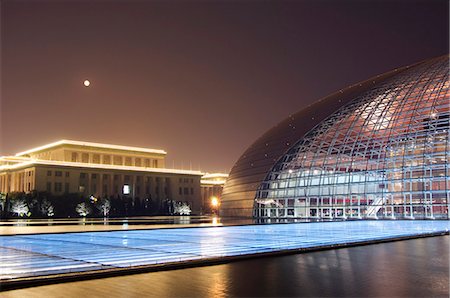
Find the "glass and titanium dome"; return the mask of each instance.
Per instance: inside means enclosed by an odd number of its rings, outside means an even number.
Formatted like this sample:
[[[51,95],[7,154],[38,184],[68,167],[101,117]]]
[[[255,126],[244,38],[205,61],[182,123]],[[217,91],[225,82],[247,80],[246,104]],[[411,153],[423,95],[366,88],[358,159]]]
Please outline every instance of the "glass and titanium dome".
[[[323,219],[404,218],[449,218],[450,183],[449,148],[450,95],[449,90],[449,56],[443,56],[390,72],[338,92],[289,117],[261,137],[246,151],[233,168],[224,189],[221,215],[252,216],[259,218],[312,218]]]

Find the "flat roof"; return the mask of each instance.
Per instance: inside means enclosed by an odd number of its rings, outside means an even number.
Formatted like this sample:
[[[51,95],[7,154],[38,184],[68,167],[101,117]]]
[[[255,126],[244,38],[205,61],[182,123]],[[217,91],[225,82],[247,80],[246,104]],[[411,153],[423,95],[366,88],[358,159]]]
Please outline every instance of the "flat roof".
[[[52,148],[63,145],[71,145],[85,147],[91,147],[107,149],[112,149],[119,150],[140,152],[149,153],[162,154],[164,155],[168,153],[165,150],[147,148],[137,147],[118,145],[89,142],[70,140],[63,140],[58,141],[41,146],[17,153],[15,156],[22,156]]]
[[[223,185],[225,184],[225,180],[216,181],[210,180],[203,180],[202,178],[201,183],[203,185]]]
[[[111,170],[132,171],[143,172],[156,173],[179,174],[192,175],[203,176],[203,173],[199,171],[177,169],[161,168],[156,168],[138,167],[118,165],[94,164],[75,162],[52,161],[50,160],[36,160],[31,158],[25,161],[12,165],[6,165],[0,166],[0,170],[8,170],[17,169],[25,167],[29,167],[35,165],[59,166],[60,167],[86,168],[93,169]]]
[[[229,175],[225,173],[205,173],[203,177],[202,177],[203,179],[220,178],[227,178]]]

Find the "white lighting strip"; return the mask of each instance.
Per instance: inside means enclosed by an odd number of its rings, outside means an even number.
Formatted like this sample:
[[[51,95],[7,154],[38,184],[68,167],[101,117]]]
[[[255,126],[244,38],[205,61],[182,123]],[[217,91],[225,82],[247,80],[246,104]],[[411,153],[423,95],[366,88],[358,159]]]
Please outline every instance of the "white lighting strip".
[[[6,165],[0,166],[0,170],[7,170],[16,169],[24,167],[27,167],[36,163],[32,160],[31,161],[23,162],[12,165]]]
[[[217,185],[221,185],[225,184],[225,180],[217,181],[205,180],[201,180],[201,184]]]
[[[108,149],[112,149],[129,151],[133,151],[149,153],[162,154],[166,156],[167,152],[163,150],[146,148],[117,145],[99,143],[87,142],[68,140],[59,140],[59,141],[38,147],[22,152],[16,154],[16,156],[21,156],[51,148],[61,145],[70,145],[90,147],[94,147]]]
[[[72,162],[53,161],[45,160],[40,160],[30,159],[30,161],[26,162],[19,163],[14,165],[8,165],[0,166],[0,170],[8,170],[26,167],[33,165],[38,165],[61,166],[83,168],[97,169],[116,170],[133,171],[144,172],[160,173],[177,174],[185,174],[202,176],[204,174],[200,171],[182,170],[178,169],[158,168],[152,168],[138,167],[115,165],[91,164],[86,163]]]
[[[229,175],[224,173],[205,173],[205,174],[202,178],[206,179],[213,178],[226,178],[224,179],[228,178]]]
[[[31,159],[27,157],[17,156],[0,156],[0,161],[13,161],[15,162],[20,161],[29,160]]]

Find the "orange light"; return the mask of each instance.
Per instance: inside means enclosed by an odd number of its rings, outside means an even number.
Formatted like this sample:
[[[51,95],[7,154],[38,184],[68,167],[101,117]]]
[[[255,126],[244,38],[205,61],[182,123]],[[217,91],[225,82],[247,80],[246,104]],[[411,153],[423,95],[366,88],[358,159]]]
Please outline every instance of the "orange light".
[[[219,205],[219,201],[217,197],[213,196],[211,198],[211,205],[213,208],[217,208]]]

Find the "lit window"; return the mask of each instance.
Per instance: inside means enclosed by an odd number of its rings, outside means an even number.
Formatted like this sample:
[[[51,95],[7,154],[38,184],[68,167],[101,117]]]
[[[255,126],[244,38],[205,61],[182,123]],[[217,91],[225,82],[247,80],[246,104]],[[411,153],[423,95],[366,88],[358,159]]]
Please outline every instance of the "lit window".
[[[130,193],[130,186],[128,185],[124,185],[123,188],[123,194],[125,195],[129,195]]]

